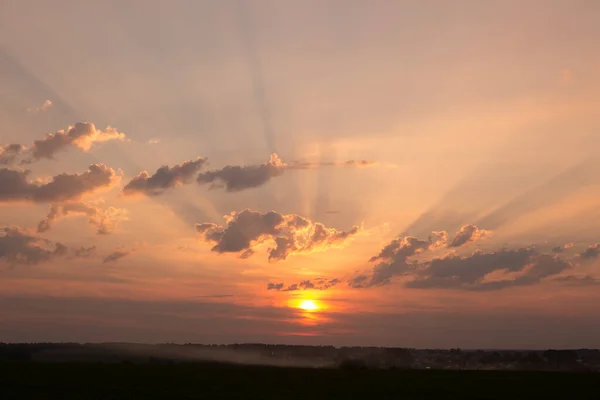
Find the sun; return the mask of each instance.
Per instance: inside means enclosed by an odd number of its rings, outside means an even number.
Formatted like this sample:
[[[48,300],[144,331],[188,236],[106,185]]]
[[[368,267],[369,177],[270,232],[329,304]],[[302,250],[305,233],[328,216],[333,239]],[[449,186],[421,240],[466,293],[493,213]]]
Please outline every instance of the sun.
[[[301,301],[298,306],[301,309],[307,311],[315,311],[319,309],[318,305],[314,300],[310,300],[306,299]]]

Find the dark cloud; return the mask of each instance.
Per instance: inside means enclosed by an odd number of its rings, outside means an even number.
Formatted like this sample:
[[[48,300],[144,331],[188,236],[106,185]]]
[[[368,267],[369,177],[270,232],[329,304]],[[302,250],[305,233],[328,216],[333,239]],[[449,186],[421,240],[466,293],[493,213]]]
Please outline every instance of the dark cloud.
[[[485,237],[489,232],[485,230],[480,229],[474,225],[471,224],[462,226],[450,243],[449,242],[448,247],[458,247],[469,244],[480,239]]]
[[[113,252],[104,257],[103,262],[105,263],[116,262],[121,259],[127,256],[131,253],[131,251],[123,250],[117,250]]]
[[[469,256],[464,257],[452,255],[423,262],[411,261],[407,259],[410,255],[418,253],[415,249],[424,249],[424,242],[412,240],[397,248],[397,256],[392,255],[375,266],[371,275],[359,275],[348,281],[351,287],[362,288],[387,284],[391,282],[391,278],[397,276],[404,276],[410,279],[403,284],[408,288],[428,289],[433,288],[473,290],[496,290],[508,287],[536,284],[548,277],[557,275],[571,268],[571,264],[555,256],[536,253],[533,248],[522,248],[514,250],[503,249],[499,251],[486,253],[478,251]],[[492,279],[492,273],[507,274],[511,277],[504,279]]]
[[[435,259],[416,272],[416,278],[405,283],[405,287],[425,289],[431,288],[477,290],[497,290],[509,287],[537,284],[545,278],[556,275],[570,268],[571,264],[553,256],[536,254],[532,249],[522,248],[517,250],[506,250],[490,253],[483,253],[477,252],[468,257],[460,257],[452,256],[440,259]],[[491,280],[485,280],[493,272],[519,273],[514,277],[509,279]]]
[[[151,176],[148,171],[143,171],[132,179],[123,189],[123,193],[127,195],[138,194],[144,194],[150,196],[155,196],[164,192],[165,190],[193,182],[196,174],[206,163],[206,159],[202,158],[189,161],[170,167],[165,165],[161,167]]]
[[[87,194],[104,187],[109,187],[119,179],[114,170],[103,164],[94,164],[89,166],[88,171],[80,174],[71,174],[65,173],[54,176],[49,182],[43,183],[36,181],[31,182],[27,178],[30,172],[14,170],[5,168],[0,168],[0,202],[28,201],[35,202],[46,202],[50,203],[76,200]]]
[[[421,253],[445,246],[449,248],[455,248],[469,244],[485,236],[489,232],[478,229],[475,225],[464,225],[456,234],[452,240],[448,243],[448,234],[444,231],[438,231],[432,232],[428,239],[424,240],[410,236],[400,237],[393,240],[381,250],[377,256],[372,257],[369,262],[377,264],[373,267],[372,275],[358,275],[350,279],[349,286],[359,288],[388,284],[392,277],[406,275],[417,267],[415,262],[409,262],[409,258]]]
[[[196,224],[196,228],[204,241],[215,244],[211,251],[222,253],[241,253],[244,259],[254,254],[254,247],[266,242],[275,246],[268,249],[269,261],[275,261],[284,260],[291,254],[323,250],[332,247],[343,246],[347,240],[358,232],[358,226],[346,232],[328,228],[323,225],[294,214],[284,215],[273,211],[267,212],[260,212],[247,209],[237,213],[233,213],[226,218],[227,226],[221,226],[211,223]]]
[[[532,247],[513,250],[505,249],[494,252],[476,251],[467,257],[452,254],[423,261],[415,259],[417,255],[443,247],[454,248],[466,245],[486,236],[488,232],[480,229],[473,225],[464,225],[450,242],[446,231],[434,232],[425,240],[409,236],[395,239],[382,249],[380,253],[369,260],[375,264],[370,273],[357,274],[348,280],[348,286],[356,288],[364,288],[389,284],[394,277],[405,277],[404,286],[408,288],[438,288],[472,290],[495,290],[509,287],[536,284],[549,277],[558,275],[572,267],[570,263],[552,255],[540,254]],[[566,244],[563,248],[569,248],[573,244]],[[552,249],[556,253],[557,248],[562,250],[563,246]]]
[[[36,161],[44,158],[53,160],[56,153],[72,146],[76,147],[85,152],[89,151],[95,143],[116,140],[125,140],[126,136],[110,126],[103,131],[97,129],[93,123],[87,122],[78,122],[73,126],[69,126],[66,131],[61,130],[53,134],[48,134],[44,139],[35,140],[32,146],[28,151],[31,155],[30,161]]]
[[[552,248],[552,252],[556,254],[558,254],[562,253],[566,250],[571,248],[574,247],[574,243],[568,243],[562,246],[556,246]]]
[[[64,256],[68,250],[63,244],[57,243],[52,246],[51,242],[31,235],[21,228],[12,226],[5,226],[0,228],[0,260],[6,261],[9,265],[24,264],[35,264],[47,261],[59,256]]]
[[[367,160],[336,162],[313,162],[295,161],[288,164],[283,162],[276,153],[272,153],[268,161],[257,165],[229,165],[219,169],[203,172],[196,175],[202,167],[206,165],[206,159],[200,158],[194,161],[188,161],[172,167],[162,166],[152,175],[147,171],[143,171],[132,179],[125,187],[123,191],[125,195],[142,194],[152,196],[159,195],[167,189],[190,183],[195,178],[199,184],[210,184],[211,189],[222,188],[229,192],[235,192],[262,186],[272,179],[283,174],[286,169],[309,169],[330,166],[354,166],[358,167],[374,165],[375,163]]]
[[[280,290],[284,288],[284,283],[269,283],[267,286],[267,290]]]
[[[600,254],[600,243],[592,245],[591,245],[584,251],[580,254],[580,257],[585,260],[597,259]]]
[[[375,162],[364,160],[352,160],[341,162],[333,162],[321,161],[317,162],[307,161],[293,161],[289,163],[283,162],[276,153],[272,153],[268,162],[262,164],[241,166],[230,165],[218,170],[208,171],[200,174],[197,178],[198,183],[203,184],[211,183],[211,188],[223,188],[227,191],[234,192],[257,187],[264,185],[273,178],[277,177],[283,174],[285,170],[294,170],[311,169],[330,166],[333,167],[363,167],[375,165]]]
[[[96,228],[97,234],[109,234],[115,230],[119,221],[126,219],[125,214],[125,210],[112,207],[104,209],[91,204],[77,203],[64,203],[66,204],[52,205],[48,214],[38,225],[38,232],[45,232],[51,229],[54,222],[58,219],[71,215],[83,215],[88,217],[88,223],[92,226]]]
[[[600,285],[600,279],[597,278],[590,275],[569,275],[565,276],[560,276],[552,280],[558,282],[572,286],[581,286]]]
[[[258,165],[236,166],[227,166],[221,169],[204,172],[198,175],[197,180],[198,184],[205,184],[210,183],[212,188],[224,187],[226,191],[233,192],[239,191],[260,186],[264,184],[273,178],[282,175],[285,169],[286,165],[275,153],[272,153],[268,162]]]
[[[325,290],[330,288],[342,282],[338,279],[334,279],[316,278],[316,279],[308,280],[300,281],[302,282],[292,284],[286,287],[283,283],[276,283],[278,284],[270,283],[267,286],[267,290],[273,290],[286,292],[287,291],[294,291],[311,289],[316,290]]]
[[[0,146],[0,165],[13,165],[16,161],[19,156],[24,152],[25,148],[22,144],[8,144],[10,145]]]
[[[76,257],[85,258],[94,257],[96,253],[96,246],[92,246],[90,247],[81,247],[75,250],[75,255]]]

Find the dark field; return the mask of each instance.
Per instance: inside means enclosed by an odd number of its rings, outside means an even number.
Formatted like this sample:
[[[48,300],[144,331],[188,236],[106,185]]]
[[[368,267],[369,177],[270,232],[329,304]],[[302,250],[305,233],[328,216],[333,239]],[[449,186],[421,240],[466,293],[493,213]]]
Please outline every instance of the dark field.
[[[11,363],[0,363],[0,399],[159,399],[178,398],[201,399],[225,398],[250,399],[466,399],[600,399],[600,373],[486,371],[380,370],[303,369],[291,368],[189,364],[162,365],[140,364],[50,363]]]

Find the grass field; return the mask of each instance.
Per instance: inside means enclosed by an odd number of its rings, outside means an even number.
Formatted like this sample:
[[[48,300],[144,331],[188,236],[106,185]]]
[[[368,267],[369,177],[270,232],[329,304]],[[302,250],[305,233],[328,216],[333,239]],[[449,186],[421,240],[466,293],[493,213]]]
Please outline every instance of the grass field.
[[[205,399],[233,398],[240,399],[484,399],[600,399],[600,373],[588,373],[473,371],[361,370],[305,369],[191,364],[160,365],[69,363],[2,363],[0,367],[0,399],[166,399],[170,398]]]

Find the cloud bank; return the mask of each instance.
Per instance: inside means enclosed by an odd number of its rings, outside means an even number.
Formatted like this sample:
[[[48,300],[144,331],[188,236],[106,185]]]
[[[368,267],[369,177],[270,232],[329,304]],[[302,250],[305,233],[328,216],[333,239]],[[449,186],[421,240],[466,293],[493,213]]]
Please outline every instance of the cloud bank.
[[[394,277],[403,277],[403,285],[407,288],[429,289],[434,288],[472,290],[496,290],[510,287],[536,284],[549,277],[558,275],[572,268],[572,264],[560,258],[556,255],[540,254],[532,247],[525,247],[513,250],[507,249],[491,252],[476,251],[469,256],[461,256],[451,253],[442,257],[435,257],[426,261],[421,261],[413,257],[442,247],[450,249],[468,245],[489,235],[488,231],[482,230],[473,225],[464,225],[450,241],[446,232],[435,232],[426,240],[408,236],[395,239],[381,250],[379,254],[371,258],[369,262],[376,263],[370,274],[355,275],[348,282],[349,286],[356,288],[365,288],[389,284]],[[556,247],[552,252],[557,254]]]
[[[559,257],[555,249],[549,254],[540,253],[533,247],[523,247],[516,249],[504,248],[496,251],[486,252],[478,250],[467,256],[461,256],[454,253],[455,248],[468,245],[489,235],[488,231],[482,230],[473,225],[465,225],[450,239],[446,231],[433,232],[427,239],[405,236],[394,239],[368,261],[375,264],[369,273],[354,275],[345,281],[351,288],[369,288],[390,284],[393,278],[401,278],[401,283],[405,288],[416,289],[448,289],[478,291],[498,290],[510,287],[532,285],[548,280],[576,285],[588,285],[597,283],[599,279],[589,276],[563,275],[577,266],[572,261],[594,258],[600,255],[600,245],[593,245],[570,262]],[[313,289],[324,290],[343,282],[339,279],[318,278],[311,280],[306,280],[287,286],[283,283],[268,283],[267,289],[281,292]],[[452,250],[444,256],[435,256],[440,249]],[[569,243],[559,248],[569,248],[573,245]]]
[[[214,244],[212,251],[220,253],[239,253],[241,258],[247,258],[253,255],[257,247],[265,243],[269,243],[268,254],[269,261],[275,262],[287,259],[288,255],[318,251],[334,247],[341,247],[354,235],[359,232],[357,226],[348,231],[339,231],[294,214],[285,215],[273,211],[267,212],[260,212],[247,209],[237,213],[235,212],[225,218],[227,222],[227,226],[220,226],[213,223],[202,223],[196,225],[196,229],[203,241]]]

